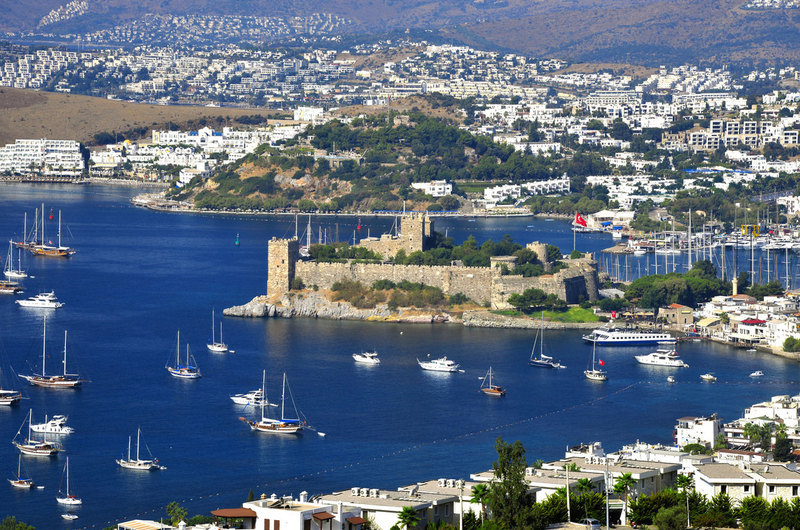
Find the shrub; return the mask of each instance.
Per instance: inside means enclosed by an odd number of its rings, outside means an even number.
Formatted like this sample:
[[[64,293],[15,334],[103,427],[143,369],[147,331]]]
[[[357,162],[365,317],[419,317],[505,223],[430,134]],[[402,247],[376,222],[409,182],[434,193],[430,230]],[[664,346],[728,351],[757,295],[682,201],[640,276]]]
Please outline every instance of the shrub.
[[[372,289],[377,290],[387,290],[395,288],[396,284],[390,280],[384,279],[375,281],[372,285]]]
[[[570,259],[576,259],[584,257],[584,254],[579,251],[575,250],[574,250],[569,254]]]
[[[300,290],[305,289],[305,285],[302,279],[298,277],[295,277],[292,281],[290,287],[291,290]]]
[[[450,304],[454,305],[458,305],[466,303],[469,300],[467,296],[460,292],[450,295],[449,300]]]
[[[784,351],[789,352],[796,352],[800,351],[800,339],[795,338],[790,336],[785,339],[783,346]]]

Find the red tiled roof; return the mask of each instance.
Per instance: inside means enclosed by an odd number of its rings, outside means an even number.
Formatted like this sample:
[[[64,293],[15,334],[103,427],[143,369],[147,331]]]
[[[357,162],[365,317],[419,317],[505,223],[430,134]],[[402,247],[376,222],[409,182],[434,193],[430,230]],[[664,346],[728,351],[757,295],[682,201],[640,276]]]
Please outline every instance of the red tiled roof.
[[[355,525],[359,525],[363,524],[367,522],[367,520],[357,516],[355,516],[346,519],[347,522],[352,524]]]
[[[752,325],[758,325],[766,323],[766,321],[765,320],[755,319],[746,319],[742,321],[741,320],[741,324]]]
[[[334,518],[334,515],[330,513],[326,512],[317,512],[319,513],[315,513],[311,516],[316,520],[321,521],[332,519]]]
[[[227,518],[256,518],[257,514],[253,510],[246,508],[231,508],[227,509],[219,509],[211,512],[211,514],[218,517]]]

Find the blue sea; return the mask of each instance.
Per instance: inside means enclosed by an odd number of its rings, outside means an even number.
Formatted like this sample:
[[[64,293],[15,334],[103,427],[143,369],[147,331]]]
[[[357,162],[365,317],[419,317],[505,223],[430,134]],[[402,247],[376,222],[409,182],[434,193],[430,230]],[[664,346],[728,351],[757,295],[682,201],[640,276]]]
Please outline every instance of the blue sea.
[[[265,291],[267,240],[294,234],[294,218],[160,213],[134,207],[128,201],[137,191],[110,186],[0,186],[0,236],[19,238],[24,216],[43,202],[55,219],[46,221],[48,238],[55,238],[58,210],[62,212],[65,242],[78,250],[72,259],[22,258],[34,278],[25,281],[26,295],[53,289],[66,306],[47,315],[48,366],[59,368],[64,330],[69,331],[69,366],[92,380],[77,391],[25,387],[22,406],[0,408],[0,471],[10,478],[16,469],[17,453],[11,442],[32,407],[35,419],[65,413],[76,433],[62,438],[65,451],[54,458],[23,457],[24,469],[44,490],[21,491],[0,483],[0,518],[11,514],[38,528],[100,528],[131,518],[159,519],[170,501],[182,503],[192,515],[240,505],[251,489],[257,494],[318,494],[351,487],[392,488],[434,478],[462,478],[492,466],[496,437],[524,442],[529,460],[560,458],[566,445],[600,440],[609,450],[637,440],[670,443],[676,417],[717,412],[725,419],[739,418],[746,406],[776,394],[797,394],[799,375],[796,362],[708,343],[681,343],[680,354],[691,368],[668,370],[638,365],[632,358],[648,348],[597,348],[611,379],[605,385],[582,377],[592,352],[575,331],[547,332],[545,349],[569,367],[555,372],[527,366],[534,334],[517,330],[468,329],[454,325],[408,325],[308,320],[266,320],[224,319],[224,339],[237,353],[224,355],[207,353],[212,311],[246,302]],[[286,372],[296,405],[324,438],[309,430],[297,438],[253,433],[239,418],[256,416],[257,411],[232,404],[228,396],[257,388],[266,368],[270,401],[279,401],[282,375]],[[472,234],[480,241],[511,235],[518,243],[541,239],[571,251],[572,235],[566,222],[526,218],[436,220],[436,228],[461,242]],[[26,373],[40,365],[43,311],[20,309],[6,294],[0,300],[0,367]],[[124,470],[114,464],[140,426],[144,445],[168,469],[147,473]],[[174,354],[178,329],[199,364],[203,377],[193,381],[174,380],[163,367]],[[66,457],[70,457],[71,490],[84,499],[75,522],[63,521],[56,499]],[[315,238],[321,228],[331,238],[350,239],[359,219],[351,217],[314,217],[311,224]],[[446,375],[422,372],[415,358],[447,355],[461,364],[465,373]],[[489,365],[508,396],[495,400],[477,392]],[[577,249],[595,251],[612,245],[610,236],[578,233]],[[392,218],[361,217],[362,235],[390,230]],[[351,353],[377,348],[383,363],[375,367],[354,364]],[[717,384],[701,384],[699,375],[711,370],[719,377]],[[761,369],[767,375],[758,381],[748,379],[748,373]],[[678,384],[665,383],[668,374],[676,375]]]

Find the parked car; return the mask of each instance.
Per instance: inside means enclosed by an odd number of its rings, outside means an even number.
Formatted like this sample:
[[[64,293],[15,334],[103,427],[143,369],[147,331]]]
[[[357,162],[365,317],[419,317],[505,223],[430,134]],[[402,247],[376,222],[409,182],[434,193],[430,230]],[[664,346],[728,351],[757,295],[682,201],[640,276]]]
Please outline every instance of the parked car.
[[[601,523],[596,519],[591,518],[587,518],[580,521],[579,520],[579,524],[584,526],[588,530],[601,530]]]

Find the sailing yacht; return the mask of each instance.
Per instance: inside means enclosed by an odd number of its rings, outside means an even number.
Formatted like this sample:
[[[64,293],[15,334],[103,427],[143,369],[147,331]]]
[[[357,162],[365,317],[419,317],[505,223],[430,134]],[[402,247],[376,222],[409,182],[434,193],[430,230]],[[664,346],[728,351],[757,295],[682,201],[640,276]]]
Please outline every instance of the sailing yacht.
[[[21,400],[22,396],[20,391],[4,387],[7,383],[4,370],[5,362],[0,368],[0,406],[13,406]]]
[[[480,391],[487,395],[494,397],[502,397],[506,395],[506,391],[503,387],[493,384],[493,374],[491,365],[487,373],[482,380]]]
[[[283,387],[281,401],[281,418],[277,419],[269,418],[264,415],[264,402],[267,399],[262,400],[261,409],[261,417],[260,421],[252,421],[242,417],[238,418],[249,425],[252,430],[265,433],[288,434],[299,434],[307,424],[305,420],[300,418],[290,390],[289,392],[295,411],[296,418],[286,418],[285,413],[285,404],[287,384],[286,374],[284,372],[283,381]],[[265,370],[262,376],[262,390],[265,394]]]
[[[61,449],[60,444],[55,444],[45,441],[32,440],[31,435],[32,408],[15,436],[12,442],[19,450],[21,454],[36,456],[55,456]],[[28,438],[17,442],[17,438],[20,434],[26,421],[28,424]]]
[[[553,357],[548,356],[543,353],[544,336],[543,315],[543,311],[542,313],[541,326],[536,335],[529,360],[529,364],[532,366],[546,368],[567,368],[561,364],[559,361],[554,360]],[[536,358],[536,351],[537,341],[539,345],[539,356]]]
[[[212,324],[211,328],[212,332],[212,338],[211,343],[207,344],[207,348],[210,352],[219,353],[225,353],[229,351],[227,344],[223,343],[222,332],[222,318],[220,321],[220,327],[219,342],[216,341],[215,334],[215,313],[212,307]]]
[[[137,431],[137,438],[135,459],[131,457],[131,436],[129,436],[128,445],[127,458],[121,458],[116,460],[116,463],[123,468],[129,469],[146,471],[155,470],[163,470],[167,468],[159,464],[157,459],[153,459],[151,454],[151,459],[140,459],[140,437],[141,431],[140,427]]]
[[[31,253],[38,256],[57,257],[69,257],[75,254],[75,250],[70,247],[63,246],[61,240],[61,212],[59,209],[58,218],[58,223],[57,246],[53,246],[51,242],[46,242],[44,227],[45,227],[44,214],[44,204],[42,204],[41,239],[41,243],[35,243],[29,246]],[[51,220],[52,218],[52,210],[51,212]]]
[[[196,379],[201,377],[201,374],[194,359],[189,352],[189,346],[187,343],[186,352],[186,364],[181,364],[180,359],[180,332],[178,331],[177,337],[176,360],[175,365],[171,367],[168,363],[165,367],[171,376],[183,379]],[[191,364],[193,360],[195,364]]]
[[[56,499],[59,504],[67,505],[69,506],[82,504],[82,500],[69,492],[69,457],[67,457],[66,460],[64,471],[66,478],[66,485],[65,492],[62,494],[61,488],[59,486],[59,491]]]
[[[597,368],[596,361],[596,346],[597,342],[596,341],[593,343],[592,356],[592,363],[591,368],[584,371],[585,377],[590,380],[597,381],[607,381],[607,375],[605,371]],[[600,366],[604,364],[601,359]]]
[[[14,269],[13,250],[13,240],[10,240],[8,253],[4,270],[5,277],[11,279],[20,279],[27,278],[28,274],[22,269],[21,262],[21,249],[18,253],[18,265],[16,269]]]
[[[80,386],[85,380],[81,379],[79,374],[71,374],[67,372],[67,331],[65,330],[64,338],[63,363],[63,373],[55,375],[47,375],[46,372],[46,316],[43,320],[43,336],[42,359],[42,374],[21,375],[21,377],[27,380],[33,385],[52,388],[75,388]]]
[[[35,484],[31,478],[26,478],[22,477],[21,471],[22,457],[21,453],[18,457],[18,466],[16,474],[13,479],[9,478],[8,480],[12,487],[29,489],[34,487]]]

